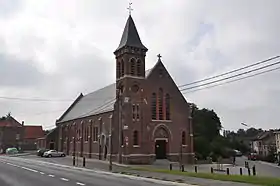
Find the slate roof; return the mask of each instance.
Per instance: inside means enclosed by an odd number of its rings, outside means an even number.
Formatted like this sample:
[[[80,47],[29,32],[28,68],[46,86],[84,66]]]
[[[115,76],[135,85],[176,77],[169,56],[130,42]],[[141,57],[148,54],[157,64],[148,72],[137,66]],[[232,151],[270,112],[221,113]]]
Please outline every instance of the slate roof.
[[[59,123],[67,121],[85,117],[111,111],[113,111],[114,107],[115,100],[116,94],[116,84],[114,83],[103,88],[83,96],[82,94],[75,100],[73,104],[69,107],[57,122]],[[150,69],[145,71],[146,77],[150,74],[150,73],[152,69]]]
[[[137,47],[138,48],[143,49],[147,51],[148,50],[142,43],[137,30],[134,22],[130,14],[129,16],[124,29],[120,43],[116,51],[124,47],[125,46]]]

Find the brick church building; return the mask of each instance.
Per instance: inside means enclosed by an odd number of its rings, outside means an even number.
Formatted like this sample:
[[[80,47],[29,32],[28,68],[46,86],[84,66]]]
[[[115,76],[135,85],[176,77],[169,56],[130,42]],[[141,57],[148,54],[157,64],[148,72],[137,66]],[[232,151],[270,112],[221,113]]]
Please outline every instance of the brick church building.
[[[167,159],[171,161],[181,161],[185,163],[192,163],[194,158],[192,123],[190,115],[190,105],[181,93],[165,67],[159,55],[158,60],[153,68],[149,70],[145,70],[145,57],[148,50],[142,43],[131,15],[129,15],[123,33],[120,43],[114,53],[115,57],[116,73],[116,82],[101,89],[85,95],[81,94],[57,121],[56,124],[58,132],[58,150],[63,151],[69,155],[82,156],[90,158],[97,158],[105,160],[112,156],[113,161],[117,161],[128,164],[150,164],[157,159]]]

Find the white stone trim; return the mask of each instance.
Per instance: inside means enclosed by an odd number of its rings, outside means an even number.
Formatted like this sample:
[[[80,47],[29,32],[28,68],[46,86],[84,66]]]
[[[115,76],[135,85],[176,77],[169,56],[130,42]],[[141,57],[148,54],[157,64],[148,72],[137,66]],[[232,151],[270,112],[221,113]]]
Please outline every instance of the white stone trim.
[[[161,124],[156,125],[153,130],[152,135],[153,139],[155,136],[154,136],[157,129],[161,127],[165,128],[170,136],[168,137],[172,139],[173,139],[173,136],[171,131],[167,125],[163,123],[159,123]]]
[[[169,123],[173,121],[171,120],[152,120],[152,122],[169,122]]]
[[[195,153],[167,153],[167,155],[182,155],[180,154],[185,155],[195,155]]]
[[[166,140],[164,141],[168,142],[168,138],[155,138],[154,141],[155,142],[158,140]]]
[[[124,157],[132,157],[145,156],[155,156],[155,154],[129,154],[127,155],[121,155]]]

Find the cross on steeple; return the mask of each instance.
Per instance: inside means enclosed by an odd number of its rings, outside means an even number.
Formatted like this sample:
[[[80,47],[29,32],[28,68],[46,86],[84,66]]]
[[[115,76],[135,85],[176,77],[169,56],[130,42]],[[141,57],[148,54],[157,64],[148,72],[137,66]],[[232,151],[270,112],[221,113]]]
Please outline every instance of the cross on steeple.
[[[162,57],[159,53],[157,56],[159,61],[160,59],[161,61],[161,57]]]
[[[131,13],[133,10],[131,6],[132,4],[132,2],[129,2],[129,7],[127,8],[129,11],[129,15],[131,15]]]

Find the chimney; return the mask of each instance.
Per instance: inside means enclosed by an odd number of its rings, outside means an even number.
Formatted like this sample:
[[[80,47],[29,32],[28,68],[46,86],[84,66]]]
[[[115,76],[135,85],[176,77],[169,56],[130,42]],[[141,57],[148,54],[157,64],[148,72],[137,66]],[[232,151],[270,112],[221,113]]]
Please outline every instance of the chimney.
[[[22,121],[22,126],[24,126],[24,121]]]

